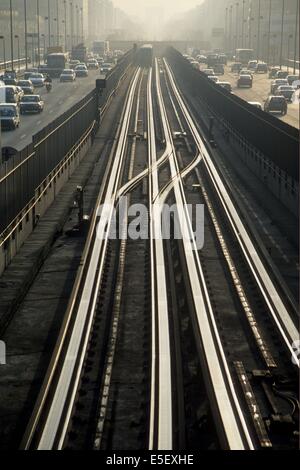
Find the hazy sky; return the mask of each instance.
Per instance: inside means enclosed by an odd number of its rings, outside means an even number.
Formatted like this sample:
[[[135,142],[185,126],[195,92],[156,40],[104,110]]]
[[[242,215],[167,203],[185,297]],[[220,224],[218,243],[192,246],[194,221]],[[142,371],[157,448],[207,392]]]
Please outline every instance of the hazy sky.
[[[166,17],[170,11],[170,17],[175,13],[187,10],[201,3],[203,0],[113,0],[113,3],[127,13],[134,16],[145,16],[140,13],[142,9],[148,6],[156,6],[154,5],[162,6]]]

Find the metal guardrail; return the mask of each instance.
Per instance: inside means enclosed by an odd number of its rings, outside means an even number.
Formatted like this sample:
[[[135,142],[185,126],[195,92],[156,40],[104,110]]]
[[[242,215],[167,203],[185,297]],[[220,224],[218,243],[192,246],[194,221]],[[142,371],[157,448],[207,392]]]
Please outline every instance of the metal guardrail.
[[[11,70],[11,61],[7,60],[6,62],[1,62],[0,65],[0,71]],[[23,59],[14,60],[14,66],[17,66],[18,69],[19,65],[21,66],[26,64],[26,58],[21,58]]]
[[[80,136],[84,136],[94,121],[99,125],[103,109],[117,87],[121,77],[131,61],[131,52],[124,57],[124,58],[107,78],[107,86],[101,97],[95,89],[70,109],[33,136],[33,142],[15,155],[7,160],[4,164],[0,164],[0,247],[3,240],[7,240],[7,231],[12,232],[17,228],[19,216],[35,195],[37,189],[54,170],[57,166],[77,143]]]

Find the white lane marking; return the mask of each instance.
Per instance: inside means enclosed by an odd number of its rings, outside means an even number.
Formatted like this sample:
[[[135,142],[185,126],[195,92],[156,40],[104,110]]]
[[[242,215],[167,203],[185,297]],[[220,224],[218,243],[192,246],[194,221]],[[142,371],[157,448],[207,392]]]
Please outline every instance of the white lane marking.
[[[42,120],[37,121],[36,125],[37,124],[38,126],[41,122],[41,121]]]
[[[54,110],[52,110],[47,111],[49,112],[50,115],[53,111]]]
[[[26,134],[23,134],[20,138],[20,140],[24,139],[26,136]]]

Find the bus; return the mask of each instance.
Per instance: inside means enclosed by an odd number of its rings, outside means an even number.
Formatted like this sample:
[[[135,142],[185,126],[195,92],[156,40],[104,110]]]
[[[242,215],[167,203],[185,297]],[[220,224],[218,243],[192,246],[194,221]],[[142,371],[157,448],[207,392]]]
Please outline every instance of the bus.
[[[102,41],[94,41],[93,44],[93,53],[99,55],[99,57],[103,57],[108,54],[109,50],[109,42],[104,40],[100,40]]]
[[[253,49],[237,49],[236,52],[235,61],[244,64],[248,64],[249,61],[253,59],[254,53]]]

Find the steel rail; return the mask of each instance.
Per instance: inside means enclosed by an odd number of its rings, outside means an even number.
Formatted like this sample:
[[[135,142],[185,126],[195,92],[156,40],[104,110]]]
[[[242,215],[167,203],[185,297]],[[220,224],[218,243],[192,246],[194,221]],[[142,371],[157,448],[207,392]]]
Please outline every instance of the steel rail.
[[[148,139],[148,150],[149,180],[149,201],[150,223],[151,265],[152,335],[151,385],[150,412],[149,439],[149,450],[171,450],[173,446],[172,388],[171,367],[170,330],[168,314],[168,300],[164,248],[161,233],[160,201],[154,202],[159,191],[154,119],[152,96],[152,68],[150,68],[147,93]]]
[[[295,351],[293,348],[293,342],[299,339],[299,332],[294,324],[284,303],[261,259],[237,211],[213,161],[209,154],[204,142],[175,82],[174,76],[167,61],[164,59],[165,64],[173,91],[184,116],[200,152],[203,156],[203,160],[228,219],[238,242],[243,252],[248,265],[256,281],[262,295],[268,306],[268,310],[281,336],[286,347],[294,361],[299,366],[299,362]]]
[[[199,256],[192,229],[191,221],[186,209],[186,200],[177,160],[175,148],[162,93],[159,74],[157,72],[157,86],[158,98],[166,141],[172,145],[173,152],[170,161],[171,176],[174,180],[174,190],[177,207],[181,209],[181,214],[178,218],[181,225],[181,232],[183,236],[183,246],[197,320],[198,330],[205,356],[205,364],[209,379],[210,387],[209,399],[219,425],[218,430],[220,439],[223,447],[234,450],[254,449],[254,445],[247,426],[236,392],[219,335],[214,316],[200,261]],[[156,59],[156,73],[158,70],[158,65]]]
[[[86,349],[98,292],[101,280],[110,226],[112,219],[113,206],[122,167],[133,100],[140,69],[137,69],[133,78],[128,92],[115,153],[111,171],[105,173],[109,177],[104,198],[99,196],[93,217],[93,224],[90,231],[88,241],[88,249],[84,253],[84,260],[70,302],[68,314],[63,326],[53,358],[49,367],[41,395],[22,443],[22,448],[29,449],[41,417],[52,383],[62,352],[63,347],[66,340],[71,319],[75,314],[76,299],[79,297],[78,309],[76,311],[76,317],[62,365],[57,382],[54,386],[54,390],[47,415],[43,421],[42,430],[37,437],[36,448],[41,449],[62,449],[79,380]],[[106,205],[106,210],[100,211],[103,198]],[[80,291],[80,283],[84,284]],[[87,267],[86,274],[83,268]]]

